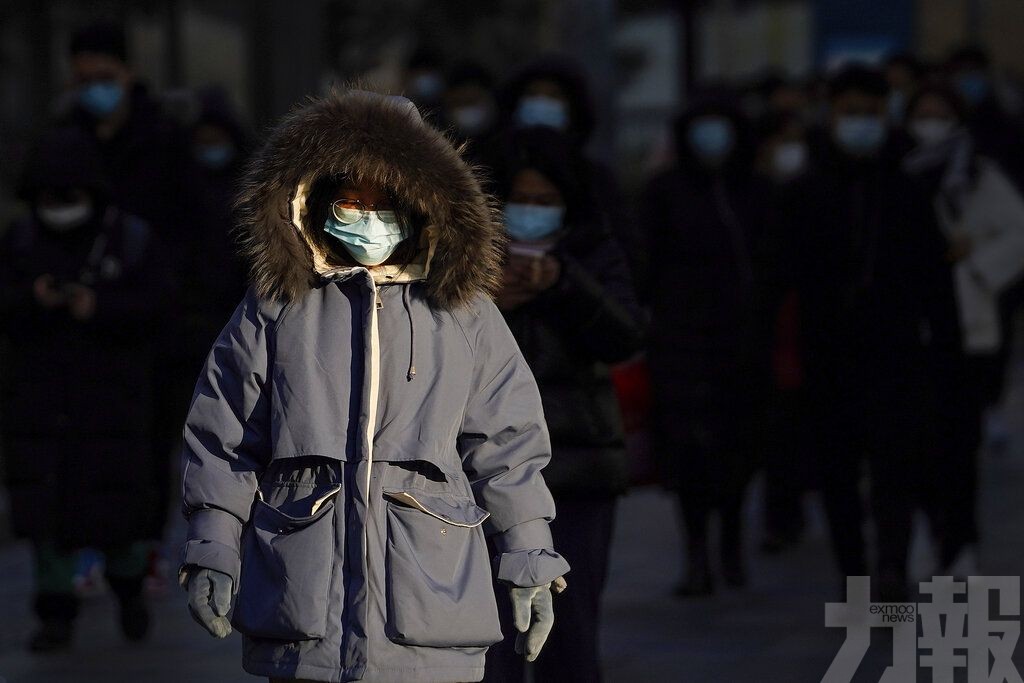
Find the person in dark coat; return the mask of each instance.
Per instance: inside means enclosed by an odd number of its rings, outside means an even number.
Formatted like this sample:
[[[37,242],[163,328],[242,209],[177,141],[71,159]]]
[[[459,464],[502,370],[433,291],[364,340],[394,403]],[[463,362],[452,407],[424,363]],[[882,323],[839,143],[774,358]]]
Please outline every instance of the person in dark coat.
[[[1015,185],[1018,192],[1024,192],[1024,122],[1019,115],[1010,113],[998,96],[991,60],[987,51],[977,46],[965,46],[953,52],[946,64],[947,75],[966,106],[965,124],[972,137],[977,153],[994,161]],[[1000,299],[1001,321],[1005,331],[1005,344],[1001,359],[1004,366],[1008,364],[1010,357],[1009,351],[1015,348],[1015,320],[1024,308],[1024,280],[1003,291]],[[986,425],[986,441],[992,448],[1005,450],[1010,438],[1010,428],[1005,417],[997,410],[989,414]]]
[[[677,120],[678,166],[653,179],[645,191],[643,206],[648,249],[652,259],[643,290],[652,311],[649,356],[654,417],[654,447],[668,485],[677,491],[687,538],[686,575],[676,590],[678,595],[708,594],[713,591],[708,535],[709,518],[714,509],[720,509],[722,521],[722,574],[727,584],[738,587],[746,582],[741,550],[741,509],[746,487],[755,467],[753,430],[764,370],[756,355],[767,347],[756,312],[759,274],[757,197],[750,174],[751,148],[743,118],[727,99],[711,93]]]
[[[147,633],[148,617],[141,592],[146,556],[140,541],[145,538],[154,497],[150,455],[153,406],[148,388],[153,376],[154,327],[173,292],[150,226],[111,202],[98,154],[90,140],[74,129],[57,129],[45,135],[28,161],[22,191],[33,212],[10,227],[0,248],[0,332],[7,344],[2,385],[3,450],[15,534],[33,541],[35,570],[34,607],[42,625],[29,642],[33,651],[60,649],[69,646],[78,605],[73,589],[74,551],[92,546],[105,550],[107,581],[120,602],[121,625],[127,638],[137,641]]]
[[[770,347],[770,379],[769,394],[764,404],[762,443],[765,477],[765,534],[761,547],[764,552],[777,552],[797,542],[804,528],[802,494],[812,483],[806,472],[811,461],[806,442],[806,404],[800,343],[800,301],[794,286],[785,275],[790,271],[793,242],[785,220],[786,210],[798,197],[792,196],[793,190],[808,173],[812,173],[806,125],[798,112],[784,111],[767,115],[759,121],[757,153],[754,166],[756,194],[762,221],[763,309]]]
[[[186,275],[184,308],[189,320],[190,331],[188,337],[203,347],[204,354],[245,290],[245,266],[237,251],[236,236],[233,232],[233,215],[231,207],[245,164],[251,151],[251,137],[230,107],[223,94],[218,92],[202,95],[200,112],[187,132],[189,147],[183,182],[184,196],[193,218],[182,226],[181,239],[190,245],[184,265]]]
[[[791,220],[795,257],[792,271],[802,308],[801,337],[814,452],[820,463],[821,486],[838,568],[844,576],[868,574],[859,486],[865,459],[870,465],[872,507],[878,538],[877,587],[884,600],[900,599],[907,594],[906,563],[913,509],[921,503],[922,481],[936,472],[925,463],[942,459],[940,450],[954,439],[945,431],[958,413],[959,337],[950,267],[944,242],[926,194],[908,180],[887,148],[886,83],[880,72],[853,65],[834,76],[829,85],[830,119],[823,137],[815,172],[798,185]]]
[[[597,122],[586,75],[580,65],[564,57],[545,56],[527,65],[517,73],[499,90],[498,99],[502,128],[507,131],[533,127],[545,127],[555,129],[565,134],[575,157],[579,158],[578,181],[597,210],[595,214],[623,244],[631,263],[640,263],[641,255],[628,247],[637,243],[631,222],[615,176],[606,164],[588,154],[586,148]],[[498,148],[497,154],[501,156],[505,153]]]
[[[70,52],[74,105],[62,123],[79,127],[97,141],[103,167],[109,183],[111,196],[123,209],[146,220],[170,248],[177,242],[175,231],[180,227],[184,206],[181,201],[179,180],[185,158],[182,152],[184,138],[180,129],[161,109],[145,84],[137,79],[128,61],[124,29],[110,24],[97,24],[82,28],[71,37]]]
[[[949,475],[941,478],[943,489],[934,496],[938,504],[932,526],[939,543],[939,555],[944,574],[959,575],[976,574],[977,518],[977,472],[983,425],[1001,399],[1008,368],[1007,324],[999,301],[1024,275],[1024,197],[995,161],[976,152],[969,132],[965,129],[964,108],[956,92],[940,83],[931,83],[918,90],[909,103],[907,129],[915,144],[903,161],[903,167],[928,195],[949,248],[949,259],[953,263],[958,309],[963,336],[968,399],[963,417],[963,441],[956,460],[943,464]]]
[[[1024,188],[1024,122],[1009,113],[998,97],[990,57],[984,49],[976,46],[964,46],[951,53],[945,67],[948,78],[966,106],[966,125],[974,139],[978,152],[996,161],[1020,188]]]
[[[197,375],[210,347],[246,289],[246,268],[238,252],[231,207],[250,148],[250,138],[222,96],[208,92],[202,99],[200,112],[188,131],[189,151],[182,183],[185,201],[190,208],[191,219],[182,223],[179,240],[188,245],[183,263],[181,308],[184,318],[180,340],[169,350],[171,366],[184,369],[173,379],[181,386],[170,395],[180,400],[172,412],[183,420]]]
[[[491,138],[495,135],[498,122],[498,112],[494,89],[494,78],[486,68],[474,62],[465,62],[455,66],[448,75],[447,86],[443,98],[442,118],[446,126],[451,129],[457,141],[468,144],[464,156],[473,161],[481,161],[492,142]]]
[[[182,226],[192,224],[201,215],[188,209],[182,180],[188,176],[185,167],[187,144],[182,131],[161,109],[145,84],[137,79],[129,63],[124,29],[112,24],[95,24],[81,28],[71,37],[70,50],[74,105],[63,123],[77,127],[95,140],[99,150],[102,167],[108,180],[111,200],[124,210],[145,220],[164,246],[163,258],[178,278],[185,281],[187,258],[195,246],[181,234]],[[171,478],[171,452],[180,438],[180,427],[190,392],[182,392],[177,383],[161,381],[153,390],[159,403],[152,451],[160,499],[150,523],[150,539],[162,538],[170,498]],[[173,344],[160,351],[160,362],[172,376],[188,375],[187,368],[176,364],[177,350]],[[179,326],[183,322],[179,313],[168,313],[168,325]]]
[[[639,310],[625,254],[594,213],[596,209],[577,177],[571,146],[563,135],[546,127],[518,130],[499,173],[506,228],[511,241],[497,302],[537,380],[552,441],[552,459],[544,473],[559,512],[551,526],[556,545],[574,567],[572,589],[557,598],[562,622],[533,668],[535,681],[600,681],[599,640],[601,597],[606,579],[616,500],[627,488],[627,463],[622,421],[608,366],[625,360],[640,351],[642,340]],[[521,660],[513,655],[509,638],[488,655],[488,680],[523,680]]]
[[[437,116],[442,104],[442,98],[446,88],[444,60],[440,52],[425,46],[416,49],[407,62],[403,76],[403,93],[416,105],[426,118],[433,119]]]

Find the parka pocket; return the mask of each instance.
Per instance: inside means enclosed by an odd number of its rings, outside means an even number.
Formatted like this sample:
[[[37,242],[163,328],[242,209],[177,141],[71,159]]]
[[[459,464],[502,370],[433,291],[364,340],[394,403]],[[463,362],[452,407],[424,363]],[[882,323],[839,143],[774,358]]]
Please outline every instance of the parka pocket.
[[[414,490],[384,490],[387,501],[386,575],[387,635],[394,642],[409,645],[437,647],[467,647],[492,645],[502,639],[485,539],[481,524],[490,515],[471,499],[445,494],[437,494]]]
[[[326,630],[330,586],[334,563],[335,535],[334,496],[325,496],[314,508],[309,517],[292,517],[260,500],[256,501],[251,520],[243,535],[242,562],[238,594],[231,623],[242,633],[251,637],[294,641],[322,638]]]

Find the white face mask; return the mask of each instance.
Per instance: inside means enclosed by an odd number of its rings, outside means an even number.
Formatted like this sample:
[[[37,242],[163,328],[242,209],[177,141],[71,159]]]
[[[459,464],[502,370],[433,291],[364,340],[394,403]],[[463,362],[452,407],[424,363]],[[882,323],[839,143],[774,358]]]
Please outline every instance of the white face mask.
[[[956,127],[956,123],[952,119],[936,118],[920,118],[909,122],[908,130],[916,141],[923,146],[931,146],[939,144],[949,139]]]
[[[37,210],[38,217],[47,227],[55,232],[67,232],[82,225],[88,221],[92,214],[92,205],[88,200],[60,206],[40,206]]]
[[[782,143],[775,147],[772,156],[772,167],[775,174],[780,178],[787,179],[794,177],[807,167],[808,151],[806,143],[794,141]]]

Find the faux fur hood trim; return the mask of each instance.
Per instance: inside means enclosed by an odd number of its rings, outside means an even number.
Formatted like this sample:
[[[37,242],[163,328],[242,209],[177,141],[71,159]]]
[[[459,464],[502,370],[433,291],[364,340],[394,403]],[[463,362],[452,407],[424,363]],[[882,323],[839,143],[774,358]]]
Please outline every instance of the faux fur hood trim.
[[[498,285],[505,238],[494,202],[483,191],[475,171],[462,158],[458,149],[439,131],[423,121],[413,104],[404,98],[351,89],[337,89],[322,97],[312,97],[286,115],[271,133],[265,145],[248,163],[236,202],[242,248],[250,263],[252,283],[260,297],[282,300],[296,300],[316,284],[323,259],[304,236],[303,214],[293,215],[305,206],[305,191],[320,177],[344,174],[373,183],[399,196],[415,211],[425,216],[432,247],[426,266],[427,295],[432,305],[449,310],[465,306],[479,293],[494,294]]]

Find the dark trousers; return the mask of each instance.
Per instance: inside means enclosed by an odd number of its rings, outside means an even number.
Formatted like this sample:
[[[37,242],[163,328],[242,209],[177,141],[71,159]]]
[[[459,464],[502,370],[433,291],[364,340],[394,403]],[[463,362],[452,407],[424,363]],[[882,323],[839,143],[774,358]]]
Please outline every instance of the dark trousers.
[[[74,591],[74,574],[77,555],[75,551],[59,548],[52,542],[44,540],[33,540],[34,564],[34,597],[33,606],[36,614],[42,621],[71,621],[77,616],[79,601]],[[139,541],[103,549],[106,556],[106,579],[112,591],[119,600],[128,599],[141,594],[146,566],[148,544]]]
[[[805,525],[801,498],[809,483],[807,471],[810,461],[807,454],[805,429],[806,425],[805,408],[802,391],[776,391],[767,403],[764,429],[762,438],[765,475],[765,525],[768,536],[783,540],[796,540]]]
[[[865,512],[859,488],[866,454],[866,434],[868,423],[860,399],[862,388],[849,378],[841,375],[831,375],[828,381],[812,383],[807,399],[809,438],[809,448],[817,465],[816,469],[829,529],[832,548],[837,567],[843,576],[868,575],[863,528]]]
[[[546,644],[533,667],[533,680],[537,683],[575,681],[591,683],[601,680],[599,646],[601,597],[606,580],[616,501],[616,496],[607,494],[569,495],[555,493],[556,517],[551,526],[555,549],[570,563],[571,570],[566,577],[568,590],[554,596],[555,624]],[[513,626],[507,586],[497,585],[496,590],[505,640],[490,648],[487,655],[484,682],[523,683],[525,670],[523,656],[515,653],[514,648],[517,632]]]
[[[948,353],[931,356],[910,357],[901,366],[879,373],[861,402],[849,393],[818,397],[813,403],[818,411],[815,427],[818,437],[815,444],[821,466],[821,486],[837,563],[844,576],[868,574],[863,527],[866,516],[859,488],[866,462],[869,474],[871,515],[877,534],[877,574],[898,583],[906,583],[908,553],[915,510],[921,509],[928,515],[945,564],[966,544],[977,538],[973,504],[976,497],[976,444],[972,444],[960,359]]]

